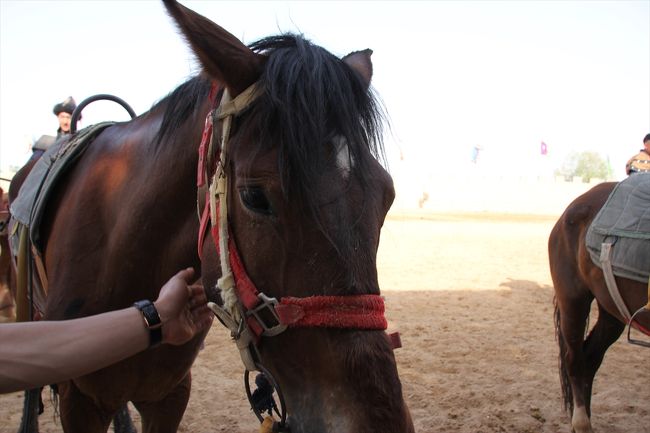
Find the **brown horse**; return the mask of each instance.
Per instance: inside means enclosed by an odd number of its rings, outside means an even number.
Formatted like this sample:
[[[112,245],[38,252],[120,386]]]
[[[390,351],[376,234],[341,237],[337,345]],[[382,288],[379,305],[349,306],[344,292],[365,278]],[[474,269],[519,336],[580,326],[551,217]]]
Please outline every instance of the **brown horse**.
[[[615,342],[624,330],[626,322],[609,293],[602,270],[593,263],[585,244],[586,233],[593,219],[606,202],[616,183],[604,183],[598,185],[579,197],[569,205],[552,230],[549,240],[549,252],[550,268],[555,291],[555,315],[557,338],[560,349],[560,374],[565,406],[572,415],[571,424],[575,433],[591,433],[591,400],[593,380],[609,346]],[[628,279],[616,277],[616,282],[622,297],[631,313],[637,311],[647,303],[647,285]],[[598,308],[598,319],[588,336],[584,339],[591,303],[595,298]],[[638,316],[638,325],[650,330],[650,320],[648,313]]]
[[[372,74],[369,50],[353,53],[342,60],[299,36],[286,35],[264,39],[249,48],[219,26],[170,0],[164,3],[203,65],[204,72],[180,86],[146,113],[129,122],[104,129],[55,192],[42,228],[49,289],[45,318],[60,321],[125,307],[142,298],[155,298],[160,286],[180,268],[201,265],[197,251],[199,225],[196,212],[198,151],[206,120],[223,88],[234,99],[253,84],[258,97],[232,120],[229,140],[231,149],[227,162],[206,167],[218,167],[230,178],[227,211],[233,241],[251,280],[271,298],[334,299],[344,304],[340,312],[348,310],[346,299],[380,299],[375,260],[381,226],[394,197],[393,181],[376,159],[381,153],[381,115],[369,85]],[[256,345],[258,360],[276,379],[285,396],[290,421],[281,428],[292,433],[413,432],[413,426],[403,396],[390,341],[384,331],[359,325],[291,327],[273,339],[261,336]],[[144,432],[172,432],[177,430],[190,394],[190,369],[203,335],[182,347],[161,346],[89,375],[59,384],[61,421],[66,432],[105,432],[116,410],[129,400],[140,411]],[[215,243],[203,243],[203,282],[210,289],[222,274]],[[217,121],[214,132],[220,133],[223,125]]]
[[[368,87],[373,73],[369,50],[349,54],[342,61],[302,38],[289,35],[265,39],[247,47],[219,27],[174,4],[168,7],[210,76],[224,83],[231,95],[237,112],[220,148],[222,176],[227,177],[228,214],[232,239],[250,281],[271,298],[297,300],[287,310],[304,300],[318,302],[379,295],[376,260],[380,229],[395,195],[391,178],[376,158],[380,151],[380,113]],[[273,338],[263,338],[257,346],[257,360],[275,377],[286,398],[291,433],[365,432],[413,432],[413,426],[403,397],[390,341],[383,330],[340,329],[315,325],[291,328]],[[222,274],[216,244],[208,241],[203,244],[203,278],[206,286],[214,286]],[[244,96],[253,87],[257,96],[249,106],[238,105],[238,95]],[[228,159],[223,157],[225,139],[231,148]],[[223,123],[215,125],[217,135],[222,133]],[[364,327],[360,323],[343,328]]]

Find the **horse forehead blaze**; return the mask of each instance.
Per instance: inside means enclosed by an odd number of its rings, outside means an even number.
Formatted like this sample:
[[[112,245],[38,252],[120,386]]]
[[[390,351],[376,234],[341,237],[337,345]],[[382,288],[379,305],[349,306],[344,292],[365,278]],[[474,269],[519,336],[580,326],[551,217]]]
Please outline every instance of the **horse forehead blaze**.
[[[336,157],[336,164],[345,179],[349,176],[350,172],[354,166],[354,160],[351,154],[348,146],[347,141],[344,137],[338,136],[334,139],[335,148],[337,152]]]

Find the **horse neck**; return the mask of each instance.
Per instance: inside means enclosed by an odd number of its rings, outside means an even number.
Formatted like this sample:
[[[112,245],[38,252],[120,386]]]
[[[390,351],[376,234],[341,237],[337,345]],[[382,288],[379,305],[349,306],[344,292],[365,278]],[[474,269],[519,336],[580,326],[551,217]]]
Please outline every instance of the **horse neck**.
[[[209,110],[209,105],[207,101],[199,106],[185,121],[163,136],[157,136],[163,121],[165,106],[160,106],[141,117],[141,121],[145,122],[141,128],[146,129],[141,138],[134,141],[132,148],[134,169],[139,170],[148,180],[153,190],[160,191],[161,182],[167,194],[172,194],[175,189],[181,189],[180,193],[187,194],[190,187],[195,195],[196,175],[198,159],[198,150],[204,126],[205,119]]]

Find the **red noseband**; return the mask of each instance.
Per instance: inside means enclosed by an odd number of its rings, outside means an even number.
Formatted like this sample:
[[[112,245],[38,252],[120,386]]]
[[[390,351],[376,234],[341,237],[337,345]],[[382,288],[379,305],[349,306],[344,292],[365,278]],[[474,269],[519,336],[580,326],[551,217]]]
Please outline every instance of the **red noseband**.
[[[290,297],[284,297],[278,301],[267,297],[258,290],[247,274],[231,235],[229,241],[229,257],[235,280],[235,285],[238,297],[247,313],[247,323],[253,332],[258,338],[279,325],[285,327],[316,327],[379,330],[385,330],[388,325],[384,315],[385,309],[383,298],[379,295],[314,296],[304,298]],[[202,254],[203,244],[209,221],[209,211],[206,204],[201,221],[201,228],[199,238],[199,256]],[[211,234],[217,250],[219,249],[218,228],[213,225],[211,229]],[[272,312],[264,318],[262,312],[268,308]],[[268,316],[273,317],[277,323],[269,323]]]

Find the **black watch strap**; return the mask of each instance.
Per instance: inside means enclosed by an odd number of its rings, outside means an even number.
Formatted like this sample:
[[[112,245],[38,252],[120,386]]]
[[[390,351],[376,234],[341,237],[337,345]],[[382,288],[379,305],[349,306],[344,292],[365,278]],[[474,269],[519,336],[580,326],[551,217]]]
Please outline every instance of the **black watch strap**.
[[[149,347],[153,347],[159,345],[162,341],[162,325],[160,317],[154,304],[148,300],[142,300],[134,303],[133,306],[137,308],[142,314],[146,328],[149,328],[150,342]]]

